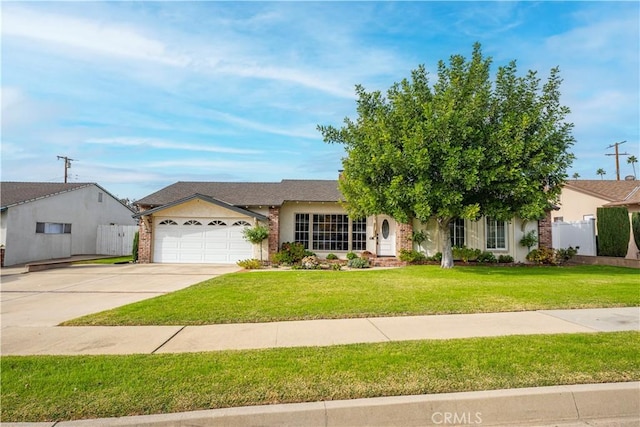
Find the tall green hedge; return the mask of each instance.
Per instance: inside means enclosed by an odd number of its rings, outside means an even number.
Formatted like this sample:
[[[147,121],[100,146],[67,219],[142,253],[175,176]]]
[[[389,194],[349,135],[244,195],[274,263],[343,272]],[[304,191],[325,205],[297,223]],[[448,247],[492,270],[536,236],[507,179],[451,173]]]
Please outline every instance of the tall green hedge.
[[[632,228],[634,236],[634,239],[637,247],[640,249],[640,212],[634,212],[632,215]]]
[[[627,207],[610,207],[608,208],[597,208],[597,215],[598,245],[598,256],[626,257],[630,235],[630,223]]]

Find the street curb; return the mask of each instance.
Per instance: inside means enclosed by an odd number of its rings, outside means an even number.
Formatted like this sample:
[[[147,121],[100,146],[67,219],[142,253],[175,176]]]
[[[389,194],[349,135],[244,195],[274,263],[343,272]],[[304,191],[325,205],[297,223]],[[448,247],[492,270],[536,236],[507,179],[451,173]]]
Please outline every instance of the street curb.
[[[640,419],[640,382],[628,382],[544,387],[410,396],[384,397],[378,398],[230,408],[179,413],[70,421],[54,423],[2,423],[8,427],[29,426],[82,427],[86,426],[115,427],[223,426],[227,427],[264,426],[308,426],[337,427],[380,426],[430,426],[457,425],[508,426],[574,422],[603,419],[624,419],[631,425]]]

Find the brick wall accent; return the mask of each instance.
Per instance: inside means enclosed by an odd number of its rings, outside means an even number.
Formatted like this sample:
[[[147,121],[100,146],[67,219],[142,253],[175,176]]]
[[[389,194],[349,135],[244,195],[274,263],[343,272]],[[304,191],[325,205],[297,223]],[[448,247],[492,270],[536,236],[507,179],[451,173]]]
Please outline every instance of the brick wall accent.
[[[412,250],[413,246],[411,238],[413,232],[413,228],[412,224],[398,223],[397,222],[396,244],[396,255],[399,256],[401,250]]]
[[[552,248],[552,220],[551,211],[546,211],[544,218],[538,221],[538,248]]]
[[[275,254],[279,251],[279,221],[280,207],[270,207],[268,215],[268,226],[269,230],[268,243],[268,249],[269,259],[271,260]]]
[[[4,267],[5,249],[3,246],[1,249],[0,247],[0,266],[3,267]]]
[[[139,224],[139,238],[138,259],[138,263],[152,263],[152,217],[148,216],[146,217],[141,217]],[[147,209],[141,208],[141,212]]]

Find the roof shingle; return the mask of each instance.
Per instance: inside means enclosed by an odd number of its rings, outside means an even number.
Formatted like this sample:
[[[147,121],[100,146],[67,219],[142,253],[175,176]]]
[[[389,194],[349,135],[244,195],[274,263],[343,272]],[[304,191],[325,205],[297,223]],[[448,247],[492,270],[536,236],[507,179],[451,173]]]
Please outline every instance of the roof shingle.
[[[622,202],[633,196],[634,193],[637,193],[640,186],[640,181],[628,181],[606,180],[569,180],[565,185],[565,187],[612,202]]]
[[[85,186],[92,185],[92,183],[60,183],[38,182],[0,182],[0,202],[2,209],[18,204],[27,202],[77,189]]]
[[[180,181],[166,187],[137,201],[136,205],[153,207],[162,206],[195,194],[201,194],[235,206],[280,206],[286,201],[335,202],[343,199],[338,187],[338,180],[283,180],[279,182],[191,182]]]

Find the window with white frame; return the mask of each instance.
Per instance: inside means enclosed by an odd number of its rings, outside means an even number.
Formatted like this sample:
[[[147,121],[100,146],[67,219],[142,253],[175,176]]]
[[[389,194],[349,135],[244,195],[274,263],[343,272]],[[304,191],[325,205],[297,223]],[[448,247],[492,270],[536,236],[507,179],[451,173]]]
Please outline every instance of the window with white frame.
[[[486,249],[507,250],[507,231],[506,222],[504,221],[497,220],[487,217],[486,220]]]
[[[465,220],[460,218],[455,218],[457,219],[452,220],[449,225],[450,229],[450,235],[451,243],[452,247],[461,247],[465,246]]]
[[[36,222],[36,233],[41,234],[71,234],[71,223],[58,223],[40,222]]]
[[[305,249],[309,249],[309,234],[310,230],[309,223],[309,214],[304,214],[296,213],[295,216],[294,241],[297,243],[303,244]]]
[[[306,249],[310,249],[316,251],[333,251],[366,250],[366,219],[350,220],[346,214],[320,214],[298,213],[295,214],[294,237],[295,242],[303,244]]]
[[[360,219],[356,220],[352,220],[352,241],[351,250],[356,251],[362,251],[366,250],[366,219]]]

